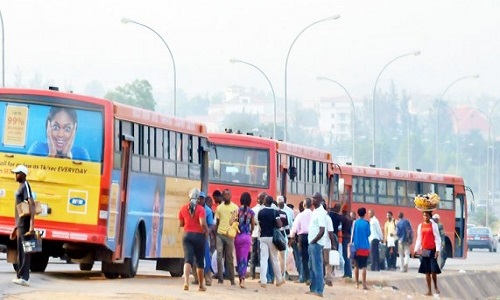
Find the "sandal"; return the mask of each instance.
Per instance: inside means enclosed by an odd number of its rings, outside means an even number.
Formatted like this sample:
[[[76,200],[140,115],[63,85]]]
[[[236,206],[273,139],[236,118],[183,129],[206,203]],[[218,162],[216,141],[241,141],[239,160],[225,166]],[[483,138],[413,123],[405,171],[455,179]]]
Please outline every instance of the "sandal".
[[[189,285],[188,284],[184,284],[183,289],[183,290],[188,291],[189,289]]]
[[[203,292],[207,290],[205,286],[202,286],[198,288],[198,292],[199,291]]]

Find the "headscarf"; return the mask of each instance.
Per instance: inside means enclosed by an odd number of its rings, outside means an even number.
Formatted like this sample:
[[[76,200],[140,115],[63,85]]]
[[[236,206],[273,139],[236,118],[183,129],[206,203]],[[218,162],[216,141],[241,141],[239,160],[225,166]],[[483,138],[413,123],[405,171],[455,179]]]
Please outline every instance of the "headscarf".
[[[199,196],[199,190],[195,188],[189,192],[190,203],[189,201],[189,203],[188,210],[191,216],[192,217],[193,217],[195,212]]]

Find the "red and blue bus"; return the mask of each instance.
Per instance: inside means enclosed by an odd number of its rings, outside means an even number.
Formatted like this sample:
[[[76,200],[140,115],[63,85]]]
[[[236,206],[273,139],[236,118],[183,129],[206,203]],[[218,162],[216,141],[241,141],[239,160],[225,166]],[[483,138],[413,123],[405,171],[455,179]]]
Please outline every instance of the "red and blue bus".
[[[422,213],[415,208],[414,199],[418,194],[437,193],[440,197],[440,203],[435,212],[439,213],[441,222],[444,226],[445,233],[444,252],[448,258],[466,258],[467,252],[466,226],[467,214],[467,205],[466,188],[463,178],[458,176],[414,171],[345,165],[334,165],[335,184],[332,201],[338,202],[349,211],[356,211],[359,207],[372,208],[382,225],[386,220],[379,216],[385,216],[389,210],[397,217],[398,213],[402,212],[412,225],[415,231],[418,224],[422,222]]]
[[[332,169],[333,165],[330,153],[326,151],[304,146],[246,134],[232,133],[209,133],[209,142],[215,146],[211,148],[210,159],[209,192],[216,190],[230,189],[233,196],[233,201],[237,202],[242,192],[249,192],[252,197],[252,206],[256,204],[257,195],[261,192],[265,192],[275,199],[279,195],[287,196],[287,203],[292,203],[297,210],[298,203],[306,197],[311,197],[317,192],[321,193],[327,200],[332,190]]]
[[[7,246],[9,261],[14,263],[16,244],[8,238],[14,226],[15,193],[17,184],[11,171],[16,165],[22,164],[29,168],[28,179],[38,201],[47,208],[47,213],[35,217],[35,228],[43,233],[43,252],[35,253],[31,263],[31,271],[44,272],[50,257],[66,257],[79,264],[81,270],[91,270],[95,261],[102,261],[102,271],[107,278],[135,277],[140,259],[156,260],[158,270],[167,270],[174,276],[182,276],[183,266],[182,232],[178,225],[177,214],[181,206],[188,201],[188,193],[191,188],[208,189],[208,138],[204,124],[169,117],[158,113],[97,98],[50,90],[8,89],[0,89],[0,111],[1,135],[0,156],[0,243]]]

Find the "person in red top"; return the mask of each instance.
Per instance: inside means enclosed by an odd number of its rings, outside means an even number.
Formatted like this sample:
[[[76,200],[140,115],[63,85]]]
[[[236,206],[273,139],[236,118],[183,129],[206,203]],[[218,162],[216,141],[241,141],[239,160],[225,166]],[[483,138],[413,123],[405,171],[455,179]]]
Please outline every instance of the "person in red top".
[[[437,284],[437,274],[442,273],[437,262],[437,259],[441,250],[441,239],[438,226],[432,219],[431,221],[432,211],[423,211],[423,222],[418,226],[417,233],[417,239],[415,245],[414,252],[416,253],[421,249],[421,263],[418,272],[426,275],[426,280],[428,291],[426,295],[432,296],[431,283],[431,277],[434,284],[436,294],[440,294]]]
[[[209,231],[206,222],[206,215],[204,207],[197,205],[200,191],[197,189],[192,189],[189,193],[190,202],[187,204],[181,207],[178,216],[180,227],[184,228],[183,246],[185,263],[184,264],[184,290],[189,290],[189,278],[195,257],[197,262],[204,262],[205,246],[205,239]],[[201,267],[197,267],[197,274],[199,285],[199,291],[207,291],[203,281],[204,277],[204,269],[202,264]]]

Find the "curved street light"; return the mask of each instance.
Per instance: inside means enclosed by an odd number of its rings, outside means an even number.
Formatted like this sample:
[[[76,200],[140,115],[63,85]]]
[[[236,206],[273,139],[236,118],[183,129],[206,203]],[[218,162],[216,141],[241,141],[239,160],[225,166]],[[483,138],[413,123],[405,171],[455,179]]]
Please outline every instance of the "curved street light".
[[[287,141],[288,110],[287,99],[287,69],[290,52],[291,52],[292,48],[297,40],[302,34],[304,32],[311,27],[319,23],[327,21],[339,19],[341,15],[335,15],[330,17],[319,20],[310,24],[300,31],[296,37],[295,37],[290,46],[286,57],[285,68],[284,87],[285,91],[284,96],[285,105],[284,128],[284,141]]]
[[[276,99],[274,89],[272,84],[270,80],[266,74],[259,68],[256,66],[252,64],[238,59],[232,58],[230,60],[231,63],[240,63],[248,65],[255,68],[256,69],[264,76],[268,83],[271,89],[273,97],[274,105],[274,114],[273,133],[273,138],[276,139]]]
[[[174,91],[173,89],[174,97],[174,110],[173,108],[174,114],[174,118],[176,115],[176,70],[175,61],[172,52],[170,48],[166,42],[160,34],[152,28],[146,25],[130,19],[126,18],[121,18],[121,22],[125,24],[132,23],[143,27],[148,29],[158,36],[166,47],[170,55],[172,61],[173,67],[173,79]]]
[[[317,80],[324,80],[332,82],[336,84],[342,88],[345,92],[349,98],[351,103],[351,130],[352,150],[352,164],[354,164],[355,156],[355,108],[353,100],[350,94],[346,88],[341,84],[335,80],[325,77],[321,76],[317,76]]]
[[[387,63],[384,66],[379,73],[376,79],[373,90],[372,105],[372,165],[375,165],[375,128],[376,124],[375,119],[375,106],[376,88],[380,77],[384,70],[392,63],[397,60],[407,56],[412,56],[410,55],[416,56],[420,55],[420,51],[415,51],[413,52],[407,53],[396,57],[391,60]]]
[[[445,89],[441,95],[437,102],[436,109],[436,117],[435,138],[435,172],[438,173],[439,171],[439,145],[438,141],[439,137],[439,112],[440,106],[443,101],[444,96],[449,89],[454,85],[459,82],[463,80],[471,78],[474,79],[479,78],[478,74],[470,76],[464,76],[457,79],[451,82]]]

